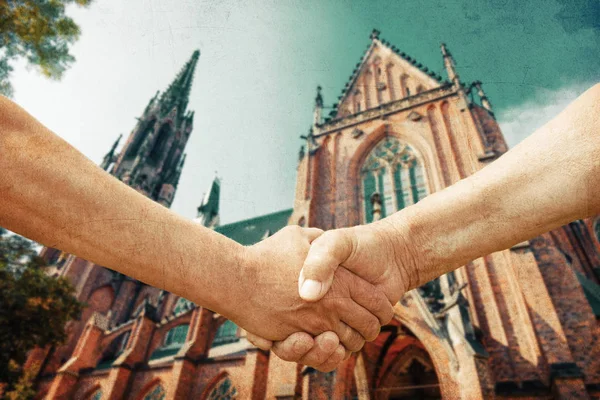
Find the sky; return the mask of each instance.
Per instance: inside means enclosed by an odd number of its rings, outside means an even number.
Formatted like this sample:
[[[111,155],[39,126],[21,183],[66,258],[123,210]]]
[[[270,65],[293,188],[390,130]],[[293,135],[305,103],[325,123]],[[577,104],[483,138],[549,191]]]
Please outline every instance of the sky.
[[[600,80],[600,3],[596,0],[527,0],[363,1],[311,0],[295,1],[263,0],[243,1],[231,0],[96,0],[89,8],[69,7],[68,13],[80,26],[82,35],[72,49],[76,61],[59,82],[48,80],[21,62],[16,64],[13,76],[14,100],[93,161],[99,163],[120,133],[128,136],[152,95],[165,89],[196,48],[201,52],[188,108],[195,111],[194,130],[186,148],[187,159],[172,209],[187,218],[195,218],[198,205],[216,173],[221,178],[221,223],[228,223],[292,207],[299,147],[311,124],[316,85],[322,85],[326,105],[331,107],[369,43],[373,27],[382,32],[380,36],[445,78],[439,45],[443,42],[451,49],[462,81],[481,80],[510,146],[514,145],[545,123],[591,85]]]

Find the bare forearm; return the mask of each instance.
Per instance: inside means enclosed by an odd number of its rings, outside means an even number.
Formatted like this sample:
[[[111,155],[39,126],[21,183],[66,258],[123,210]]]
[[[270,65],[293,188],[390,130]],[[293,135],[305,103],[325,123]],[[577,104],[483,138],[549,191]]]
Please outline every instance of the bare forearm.
[[[403,230],[417,246],[414,257],[421,266],[415,286],[456,268],[480,256],[501,250],[577,219],[600,213],[600,86],[597,85],[585,93],[554,119],[490,165],[471,176],[382,221],[381,225],[387,229]]]
[[[55,247],[133,277],[149,284],[177,293],[219,312],[219,302],[214,296],[216,286],[231,284],[219,274],[237,268],[242,247],[230,240],[182,218],[127,186],[105,172],[10,101],[0,97],[0,190],[2,203],[0,207],[0,225],[48,246]],[[219,288],[226,294],[229,288]]]

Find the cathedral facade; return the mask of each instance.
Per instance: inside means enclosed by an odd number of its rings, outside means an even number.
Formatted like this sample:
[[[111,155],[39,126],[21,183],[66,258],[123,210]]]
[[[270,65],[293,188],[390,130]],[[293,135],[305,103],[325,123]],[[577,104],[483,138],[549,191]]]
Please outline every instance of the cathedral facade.
[[[574,222],[506,250],[487,255],[405,294],[395,308],[395,319],[381,330],[380,336],[333,371],[327,374],[282,360],[249,344],[242,329],[223,317],[176,296],[49,247],[41,252],[55,274],[72,279],[78,298],[88,304],[80,319],[68,324],[69,341],[60,347],[32,350],[27,365],[38,367],[38,398],[57,399],[431,399],[573,399],[600,398],[600,222],[593,218]],[[215,179],[198,209],[197,222],[248,246],[291,224],[331,229],[369,223],[410,205],[479,170],[508,150],[481,82],[461,82],[452,55],[444,44],[441,49],[447,81],[372,32],[369,44],[328,117],[320,90],[316,95],[312,127],[299,154],[294,208],[223,226],[219,225],[220,182]],[[188,98],[199,53],[195,53],[168,89],[151,100],[118,155],[116,142],[101,166],[127,184],[167,207],[171,205],[185,158],[184,149],[193,127],[193,113],[187,111]]]

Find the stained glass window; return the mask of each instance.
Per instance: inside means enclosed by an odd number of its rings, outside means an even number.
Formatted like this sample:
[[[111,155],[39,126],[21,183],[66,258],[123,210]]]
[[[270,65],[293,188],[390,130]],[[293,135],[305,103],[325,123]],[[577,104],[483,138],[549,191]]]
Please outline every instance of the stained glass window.
[[[166,396],[166,394],[164,388],[160,384],[155,386],[152,390],[145,395],[144,400],[164,400]]]
[[[232,384],[231,380],[227,377],[218,382],[212,390],[207,398],[210,400],[228,400],[237,399],[237,390]]]
[[[189,324],[181,324],[169,330],[165,336],[164,345],[154,350],[150,357],[151,360],[158,359],[166,357],[173,356],[178,353],[182,346],[185,342],[189,328]]]
[[[375,193],[379,194],[381,213],[380,217],[383,218],[405,207],[415,203],[425,197],[428,193],[424,178],[424,170],[416,157],[413,149],[394,137],[387,137],[372,149],[365,161],[361,171],[363,199],[365,216],[365,223],[373,222],[373,205],[372,200]]]
[[[212,346],[213,347],[238,341],[239,339],[237,335],[238,328],[236,324],[228,320],[219,327],[216,333],[215,337],[213,341]]]
[[[175,327],[168,331],[165,339],[164,346],[167,347],[183,344],[185,342],[189,328],[189,324],[183,324]]]

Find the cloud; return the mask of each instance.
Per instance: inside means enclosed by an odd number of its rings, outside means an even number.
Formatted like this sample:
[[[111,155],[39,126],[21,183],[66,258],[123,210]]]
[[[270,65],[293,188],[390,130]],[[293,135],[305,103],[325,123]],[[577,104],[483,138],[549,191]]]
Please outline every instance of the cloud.
[[[533,98],[521,104],[503,110],[497,113],[497,119],[510,149],[536,130],[550,120],[564,109],[574,100],[587,89],[593,85],[591,84],[576,83],[565,86],[555,90],[544,89],[538,90]]]

